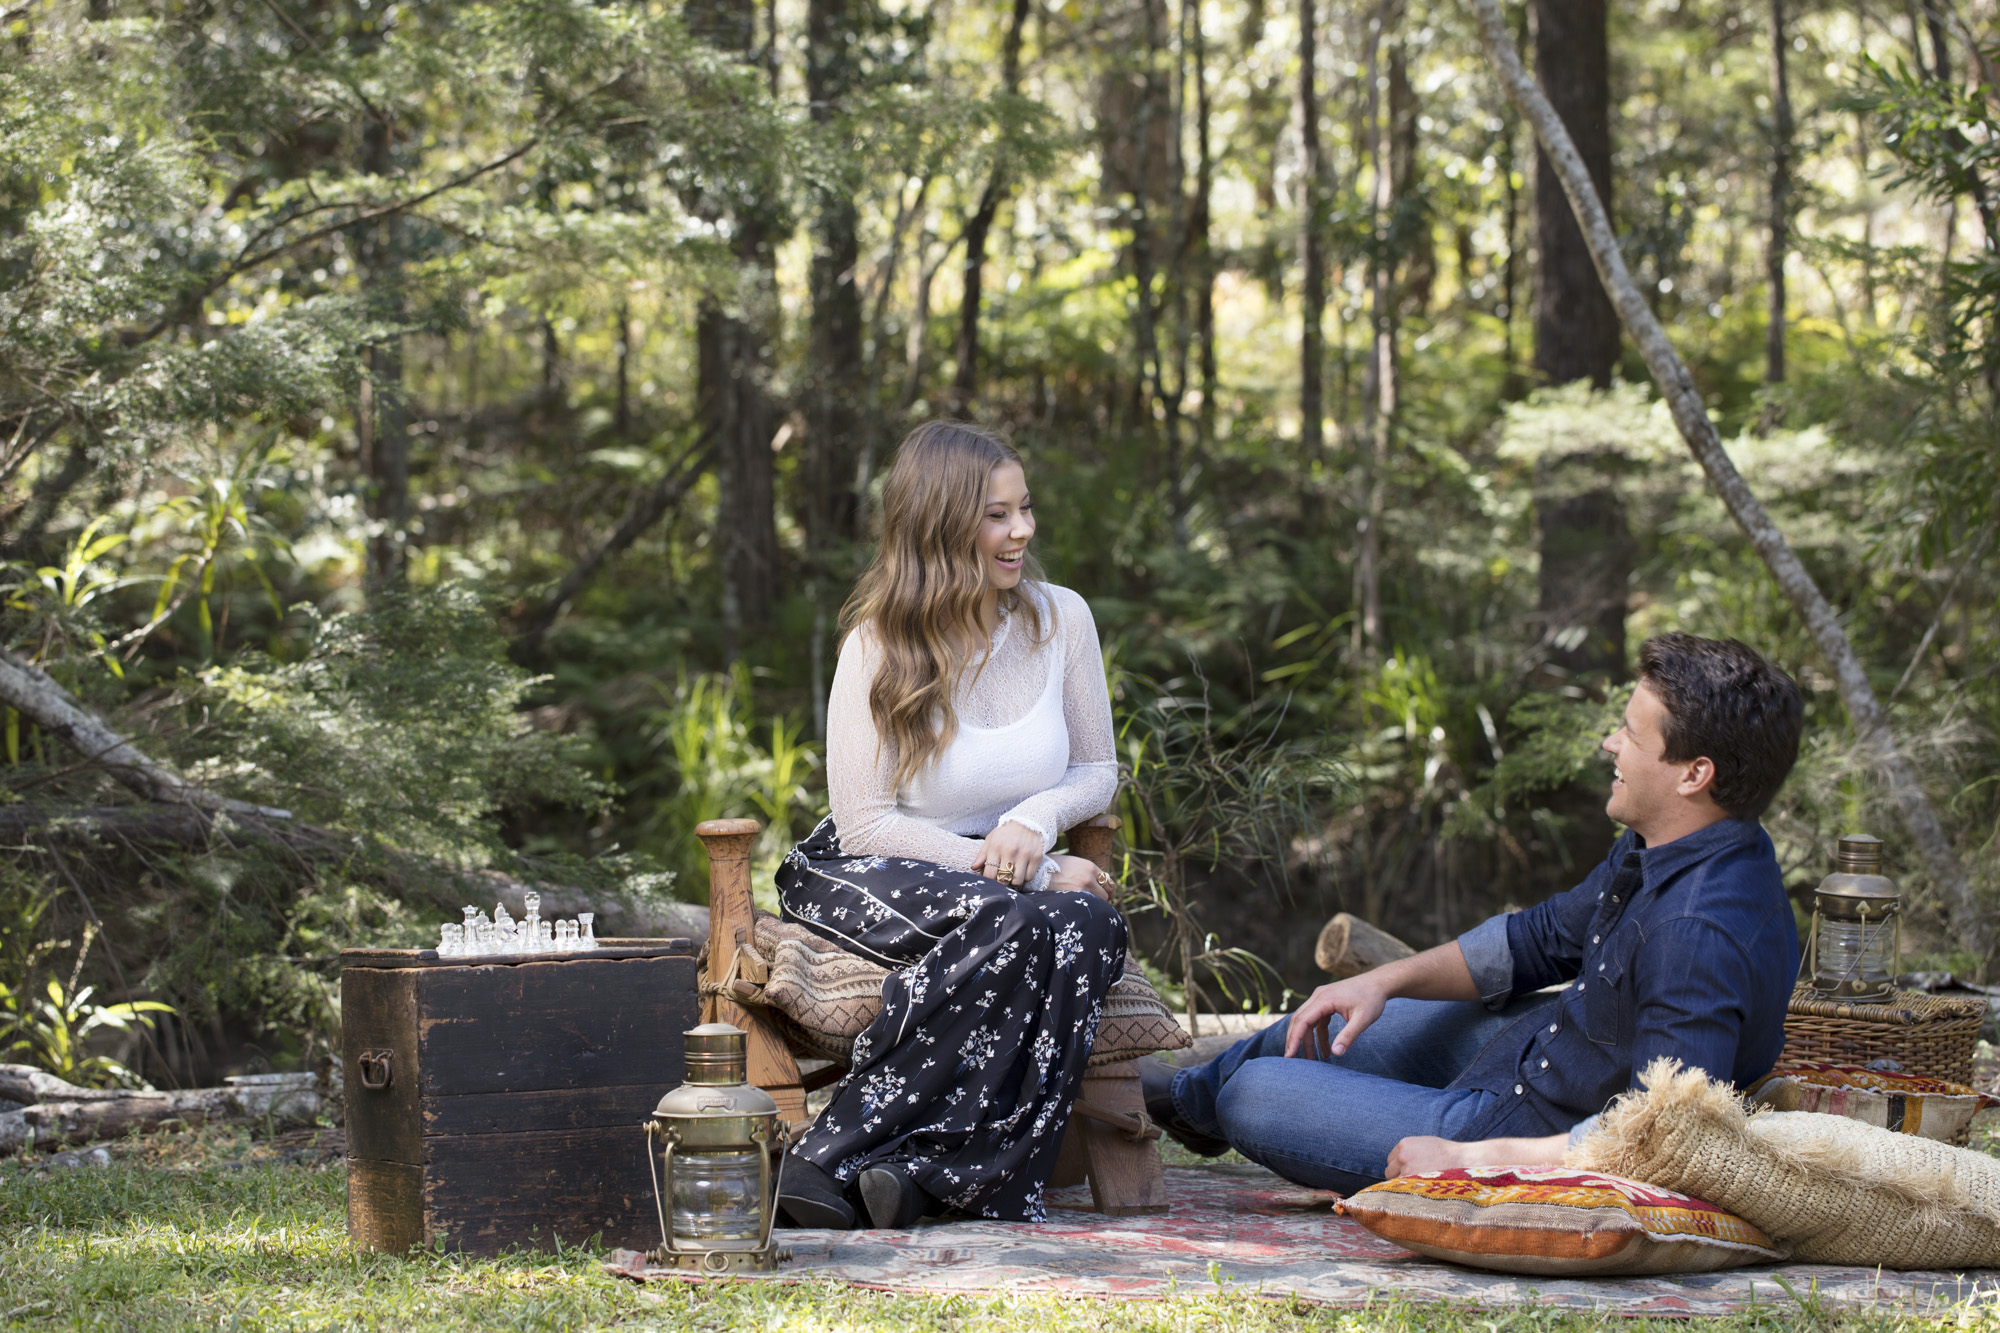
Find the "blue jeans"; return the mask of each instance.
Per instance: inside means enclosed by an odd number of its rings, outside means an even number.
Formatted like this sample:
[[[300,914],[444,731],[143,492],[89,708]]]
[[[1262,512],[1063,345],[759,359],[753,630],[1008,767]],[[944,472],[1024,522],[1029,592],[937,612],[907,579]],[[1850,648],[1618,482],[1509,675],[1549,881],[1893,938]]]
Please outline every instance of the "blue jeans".
[[[1458,1140],[1497,1094],[1485,1090],[1448,1087],[1490,1041],[1515,1022],[1554,999],[1533,994],[1492,1013],[1474,1002],[1391,999],[1380,1016],[1340,1058],[1322,1052],[1283,1058],[1289,1019],[1282,1019],[1205,1064],[1178,1071],[1172,1083],[1175,1108],[1195,1129],[1226,1139],[1241,1154],[1304,1186],[1349,1193],[1385,1179],[1388,1153],[1401,1138],[1418,1134]]]

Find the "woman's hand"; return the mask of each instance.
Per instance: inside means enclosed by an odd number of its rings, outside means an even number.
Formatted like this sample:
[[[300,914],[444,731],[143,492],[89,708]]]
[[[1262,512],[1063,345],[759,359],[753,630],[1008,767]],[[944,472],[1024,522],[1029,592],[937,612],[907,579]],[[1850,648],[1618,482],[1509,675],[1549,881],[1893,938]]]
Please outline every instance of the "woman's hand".
[[[1056,868],[1048,887],[1049,891],[1062,890],[1087,892],[1109,903],[1110,894],[1098,881],[1098,868],[1095,863],[1085,858],[1067,855],[1058,855],[1053,858]]]
[[[1041,835],[1018,823],[1009,821],[1003,823],[987,836],[971,868],[984,876],[1020,888],[1032,881],[1044,857]]]

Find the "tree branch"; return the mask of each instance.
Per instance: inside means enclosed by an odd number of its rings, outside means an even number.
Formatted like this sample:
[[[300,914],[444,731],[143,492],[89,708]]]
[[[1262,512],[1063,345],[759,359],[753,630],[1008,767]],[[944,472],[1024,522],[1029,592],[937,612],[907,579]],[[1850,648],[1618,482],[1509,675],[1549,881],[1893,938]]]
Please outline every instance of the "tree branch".
[[[1497,0],[1471,0],[1489,57],[1512,101],[1530,124],[1560,179],[1605,288],[1667,402],[1680,433],[1733,518],[1805,624],[1820,653],[1832,667],[1841,697],[1865,750],[1870,753],[1926,869],[1944,899],[1956,937],[1985,963],[1993,936],[1969,880],[1908,759],[1901,753],[1885,712],[1836,613],[1727,454],[1689,372],[1629,273],[1606,211],[1566,128],[1523,65],[1509,35]]]
[[[148,800],[278,820],[289,818],[289,812],[228,799],[199,788],[168,767],[147,756],[83,706],[40,667],[0,649],[0,700],[104,769],[122,785]]]
[[[533,651],[567,605],[605,563],[625,550],[676,505],[695,478],[709,465],[713,451],[706,435],[684,454],[655,485],[635,497],[612,535],[568,574],[553,594],[528,617],[516,641],[524,651]]]
[[[324,237],[385,217],[407,212],[451,190],[460,188],[510,164],[533,150],[541,142],[538,135],[472,170],[410,198],[373,208],[366,208],[348,219],[316,228],[301,235],[253,254],[246,254],[223,269],[203,285],[184,293],[177,304],[178,308],[204,299],[239,276]],[[163,318],[132,341],[132,346],[151,341],[174,323],[172,315]],[[262,233],[267,236],[286,224],[280,224]],[[328,204],[321,207],[337,207],[342,205]]]

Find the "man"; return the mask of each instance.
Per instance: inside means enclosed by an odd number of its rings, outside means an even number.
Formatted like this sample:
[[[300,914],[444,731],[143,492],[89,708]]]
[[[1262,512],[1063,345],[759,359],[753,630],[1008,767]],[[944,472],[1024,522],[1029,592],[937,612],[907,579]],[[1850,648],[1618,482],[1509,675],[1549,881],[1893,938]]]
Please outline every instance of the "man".
[[[1319,989],[1292,1015],[1202,1066],[1176,1071],[1158,1059],[1141,1062],[1149,1114],[1185,1145],[1208,1156],[1233,1147],[1297,1183],[1346,1193],[1394,1176],[1476,1165],[1554,1164],[1608,1102],[1659,1056],[1743,1086],[1769,1071],[1783,1047],[1783,1020],[1800,959],[1797,931],[1770,840],[1757,822],[1796,761],[1804,707],[1796,684],[1746,645],[1676,633],[1651,639],[1641,648],[1640,677],[1619,729],[1602,743],[1616,764],[1607,813],[1628,828],[1584,883],[1525,911],[1492,918],[1452,942]]]

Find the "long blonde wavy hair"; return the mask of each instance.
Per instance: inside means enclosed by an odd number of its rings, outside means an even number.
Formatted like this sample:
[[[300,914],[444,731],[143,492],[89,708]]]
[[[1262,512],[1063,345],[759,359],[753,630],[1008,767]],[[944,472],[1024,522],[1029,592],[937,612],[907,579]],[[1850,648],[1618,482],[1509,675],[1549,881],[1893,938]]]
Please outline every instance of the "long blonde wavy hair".
[[[938,420],[919,425],[904,438],[883,485],[881,506],[882,528],[879,550],[841,611],[844,632],[866,625],[881,647],[881,664],[870,687],[869,704],[878,734],[896,746],[895,784],[898,788],[936,760],[950,744],[958,726],[952,700],[969,662],[967,647],[985,641],[979,608],[988,583],[975,543],[992,471],[1001,464],[1022,462],[1016,450],[998,433],[959,421]],[[997,591],[1000,607],[1025,619],[1037,645],[1045,640],[1044,616],[1025,585],[1044,576],[1031,554],[1024,559],[1021,585]]]

